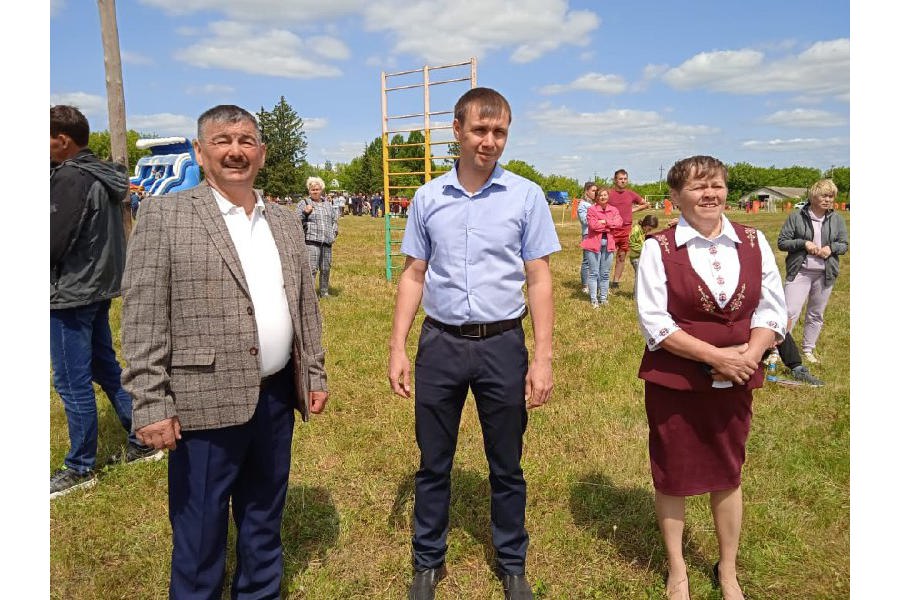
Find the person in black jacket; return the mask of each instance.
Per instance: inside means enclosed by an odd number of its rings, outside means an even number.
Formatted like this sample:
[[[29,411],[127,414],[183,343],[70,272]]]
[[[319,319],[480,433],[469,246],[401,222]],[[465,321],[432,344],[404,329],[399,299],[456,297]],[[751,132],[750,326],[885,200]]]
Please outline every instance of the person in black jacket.
[[[122,207],[128,188],[128,179],[122,166],[99,160],[88,147],[89,122],[76,107],[58,105],[50,108],[50,345],[54,386],[62,400],[67,416],[70,447],[63,467],[52,474],[50,481],[51,499],[73,490],[94,486],[98,425],[96,400],[92,383],[97,382],[107,395],[129,437],[124,459],[130,462],[151,458],[162,458],[163,454],[140,444],[131,431],[132,400],[120,383],[121,371],[113,346],[108,317],[111,299],[119,295],[125,260],[125,242]]]

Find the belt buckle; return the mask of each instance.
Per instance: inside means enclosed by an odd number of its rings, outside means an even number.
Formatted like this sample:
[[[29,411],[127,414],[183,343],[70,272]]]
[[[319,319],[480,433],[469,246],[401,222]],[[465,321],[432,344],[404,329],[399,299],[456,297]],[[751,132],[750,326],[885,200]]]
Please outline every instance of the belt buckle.
[[[475,323],[471,324],[464,324],[460,326],[460,336],[465,338],[478,339],[485,337],[486,331],[486,325],[483,323]]]

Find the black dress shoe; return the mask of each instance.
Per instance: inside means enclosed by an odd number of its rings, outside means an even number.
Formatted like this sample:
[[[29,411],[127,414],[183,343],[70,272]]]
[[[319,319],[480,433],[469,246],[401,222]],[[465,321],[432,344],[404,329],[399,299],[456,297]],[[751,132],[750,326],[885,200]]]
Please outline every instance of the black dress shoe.
[[[435,596],[435,588],[438,583],[447,576],[447,567],[443,564],[436,568],[415,571],[414,577],[409,589],[408,600],[434,600]]]
[[[532,589],[524,574],[516,575],[502,573],[500,577],[503,585],[504,590],[505,600],[533,600],[533,596]]]

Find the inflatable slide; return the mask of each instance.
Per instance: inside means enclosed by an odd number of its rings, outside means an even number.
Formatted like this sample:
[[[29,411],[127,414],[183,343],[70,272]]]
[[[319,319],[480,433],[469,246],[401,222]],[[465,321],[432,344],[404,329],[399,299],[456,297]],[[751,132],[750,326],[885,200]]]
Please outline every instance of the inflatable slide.
[[[196,186],[200,181],[200,168],[196,161],[192,146],[186,137],[169,137],[167,138],[157,138],[141,139],[136,142],[137,149],[149,149],[152,155],[140,157],[135,166],[134,176],[129,179],[132,187],[141,187],[151,195],[160,195]]]

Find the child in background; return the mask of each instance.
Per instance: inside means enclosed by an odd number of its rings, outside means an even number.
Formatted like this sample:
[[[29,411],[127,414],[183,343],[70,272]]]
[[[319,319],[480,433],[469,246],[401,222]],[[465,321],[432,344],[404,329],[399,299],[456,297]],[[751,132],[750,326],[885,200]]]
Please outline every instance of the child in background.
[[[658,218],[651,214],[647,214],[638,222],[633,225],[629,238],[629,246],[630,250],[629,257],[631,263],[637,274],[638,263],[646,236],[650,232],[658,227]]]

